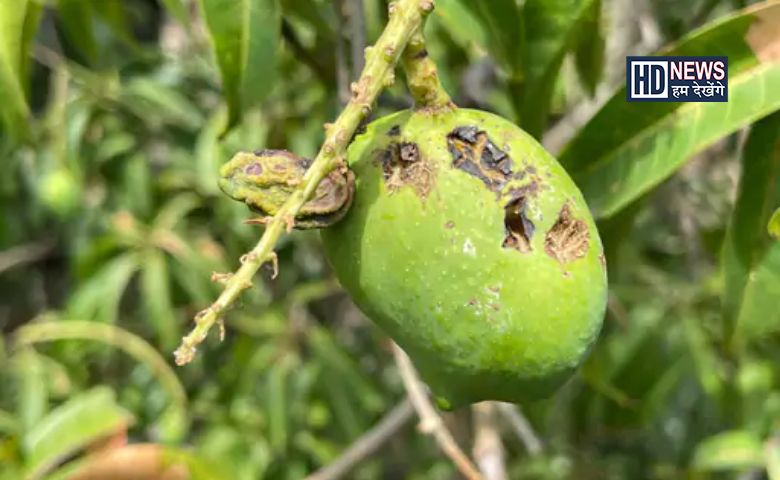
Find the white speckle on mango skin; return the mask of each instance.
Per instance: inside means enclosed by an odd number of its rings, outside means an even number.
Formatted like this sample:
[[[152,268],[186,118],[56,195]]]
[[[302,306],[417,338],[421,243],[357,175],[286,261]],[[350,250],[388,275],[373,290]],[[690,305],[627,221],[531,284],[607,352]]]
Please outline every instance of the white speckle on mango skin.
[[[476,257],[476,249],[470,239],[466,239],[463,245],[463,253],[467,255],[472,257]]]

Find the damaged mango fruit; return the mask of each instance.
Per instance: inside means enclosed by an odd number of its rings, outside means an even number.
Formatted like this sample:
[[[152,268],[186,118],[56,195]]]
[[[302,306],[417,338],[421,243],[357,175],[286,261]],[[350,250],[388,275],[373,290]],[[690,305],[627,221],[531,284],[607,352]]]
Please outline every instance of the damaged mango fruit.
[[[405,111],[375,121],[349,146],[349,167],[355,172],[356,186],[352,206],[342,220],[321,231],[326,253],[340,281],[367,316],[377,322],[410,355],[442,407],[448,409],[483,400],[522,401],[548,396],[564,383],[580,365],[599,334],[606,305],[606,269],[600,238],[580,191],[559,164],[533,138],[511,123],[490,113],[461,109],[437,113]]]

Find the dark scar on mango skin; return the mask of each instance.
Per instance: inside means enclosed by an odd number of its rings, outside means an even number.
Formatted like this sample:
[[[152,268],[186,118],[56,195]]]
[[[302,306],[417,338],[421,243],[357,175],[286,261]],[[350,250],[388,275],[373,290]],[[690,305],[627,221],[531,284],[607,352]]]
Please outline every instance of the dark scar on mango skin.
[[[558,217],[555,223],[547,233],[545,237],[545,252],[560,263],[567,263],[576,260],[585,256],[589,248],[590,236],[587,225],[584,221],[573,217],[569,201],[567,201],[560,210]]]
[[[446,136],[448,148],[453,160],[452,165],[475,177],[479,178],[491,191],[499,192],[510,179],[513,172],[512,160],[507,153],[497,147],[484,131],[475,126],[461,126],[454,129]]]
[[[387,135],[392,137],[401,135],[401,129],[399,125],[395,125],[388,130]]]
[[[407,185],[411,186],[420,198],[425,199],[432,189],[435,178],[434,172],[429,163],[423,160],[419,147],[416,143],[410,142],[397,143],[393,142],[384,149],[377,152],[374,163],[382,167],[383,178],[388,189],[392,192],[396,192],[402,187]]]
[[[525,195],[520,197],[513,199],[506,205],[504,222],[505,226],[505,237],[502,244],[502,248],[509,248],[514,249],[522,253],[527,253],[532,250],[531,239],[535,231],[535,225],[528,217],[526,212],[527,204]]]

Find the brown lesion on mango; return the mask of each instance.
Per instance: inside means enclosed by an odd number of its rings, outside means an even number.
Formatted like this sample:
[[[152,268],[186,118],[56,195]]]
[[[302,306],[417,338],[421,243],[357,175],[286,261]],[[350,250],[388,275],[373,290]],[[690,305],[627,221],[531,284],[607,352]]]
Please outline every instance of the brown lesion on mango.
[[[560,263],[567,263],[576,260],[585,256],[588,250],[590,242],[590,236],[587,225],[584,221],[573,217],[569,200],[567,201],[560,210],[558,217],[555,223],[547,233],[545,237],[545,252]]]
[[[527,217],[527,197],[520,196],[510,200],[505,207],[505,215],[504,219],[505,231],[505,237],[502,243],[502,248],[507,248],[514,249],[522,253],[527,253],[532,250],[531,241],[533,235],[535,231],[535,224]]]
[[[435,171],[429,162],[424,159],[417,144],[412,142],[392,142],[385,149],[378,151],[375,161],[382,168],[385,185],[392,194],[406,186],[410,186],[420,198],[425,199],[433,188],[435,177]]]
[[[453,160],[452,165],[456,168],[460,169],[467,173],[480,179],[491,191],[499,192],[512,177],[513,171],[512,160],[508,154],[495,145],[484,131],[475,126],[458,126],[447,135],[447,145]]]

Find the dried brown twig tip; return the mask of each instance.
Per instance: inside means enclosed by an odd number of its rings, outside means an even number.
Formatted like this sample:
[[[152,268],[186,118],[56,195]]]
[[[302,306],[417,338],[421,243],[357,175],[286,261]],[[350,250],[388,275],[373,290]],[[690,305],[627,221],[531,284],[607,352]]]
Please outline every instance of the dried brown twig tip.
[[[271,255],[272,270],[272,274],[271,279],[276,279],[278,276],[279,272],[279,268],[278,255],[274,252],[272,252]]]
[[[376,52],[392,52],[392,55],[367,55],[365,66],[356,84],[359,90],[357,98],[352,98],[336,120],[326,131],[326,137],[322,147],[308,169],[305,178],[295,189],[273,217],[263,220],[266,227],[260,240],[252,250],[241,258],[241,266],[225,284],[222,292],[212,306],[194,320],[196,324],[192,332],[182,339],[181,346],[175,351],[176,363],[182,365],[191,361],[198,345],[205,339],[208,332],[220,319],[220,314],[226,310],[251,283],[254,276],[263,264],[269,260],[275,263],[273,250],[282,233],[293,224],[296,216],[306,201],[313,195],[322,179],[345,158],[348,145],[361,123],[366,117],[379,94],[384,88],[398,61],[413,35],[420,30],[427,15],[433,7],[433,0],[396,0],[391,6],[392,15],[374,47]],[[278,272],[278,265],[273,269]]]
[[[223,285],[230,281],[230,280],[233,276],[233,273],[225,273],[213,272],[211,277],[211,281],[215,283],[221,284]]]
[[[243,224],[250,225],[266,225],[270,221],[270,217],[256,217],[250,219],[244,220]]]

